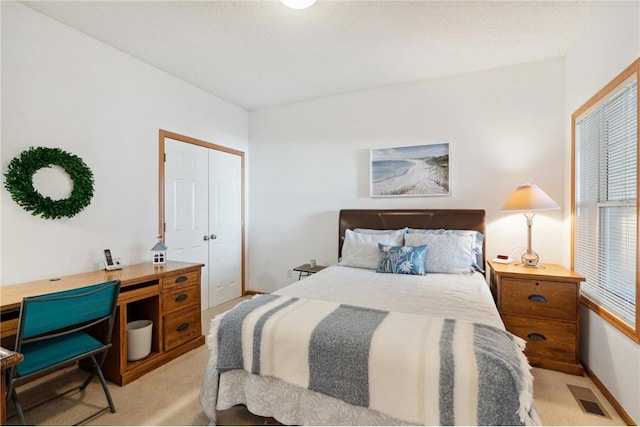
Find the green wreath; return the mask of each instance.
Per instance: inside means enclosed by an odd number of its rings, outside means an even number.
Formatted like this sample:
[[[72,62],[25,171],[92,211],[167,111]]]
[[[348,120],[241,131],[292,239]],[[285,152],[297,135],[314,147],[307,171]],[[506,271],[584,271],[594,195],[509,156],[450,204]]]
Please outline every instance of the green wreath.
[[[80,157],[57,148],[31,147],[11,161],[5,174],[5,187],[10,193],[15,202],[33,215],[39,215],[46,219],[55,219],[65,217],[73,217],[89,205],[93,196],[94,189],[93,173]],[[56,165],[63,168],[73,181],[73,189],[68,199],[54,200],[39,193],[33,186],[33,176],[39,169]]]

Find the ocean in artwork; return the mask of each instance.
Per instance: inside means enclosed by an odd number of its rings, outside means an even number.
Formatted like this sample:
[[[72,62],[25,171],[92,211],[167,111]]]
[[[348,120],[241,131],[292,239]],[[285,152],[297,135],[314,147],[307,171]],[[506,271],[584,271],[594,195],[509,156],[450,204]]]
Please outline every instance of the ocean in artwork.
[[[404,160],[381,160],[377,161],[372,161],[372,182],[378,182],[393,177],[402,175],[408,171],[413,166],[412,162]]]

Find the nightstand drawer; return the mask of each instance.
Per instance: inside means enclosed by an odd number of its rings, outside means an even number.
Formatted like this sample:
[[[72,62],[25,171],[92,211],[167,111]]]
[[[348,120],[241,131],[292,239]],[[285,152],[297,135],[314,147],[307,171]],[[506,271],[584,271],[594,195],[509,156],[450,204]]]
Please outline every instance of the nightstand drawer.
[[[558,282],[538,280],[531,280],[504,278],[501,284],[501,301],[500,312],[522,315],[539,316],[562,320],[575,321],[577,316],[577,285],[569,282]]]
[[[503,315],[503,320],[508,331],[526,340],[526,354],[552,359],[568,361],[575,361],[577,353],[577,328],[575,323],[561,322],[557,321],[508,315]]]

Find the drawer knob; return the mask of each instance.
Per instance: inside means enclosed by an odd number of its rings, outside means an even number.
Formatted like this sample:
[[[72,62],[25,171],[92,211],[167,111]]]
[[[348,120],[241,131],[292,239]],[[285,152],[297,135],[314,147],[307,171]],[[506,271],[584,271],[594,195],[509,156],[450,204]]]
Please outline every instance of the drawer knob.
[[[175,279],[175,283],[181,283],[186,281],[189,279],[185,276],[184,275],[180,276]]]
[[[186,322],[181,324],[180,324],[177,329],[177,331],[181,332],[189,328],[190,324]]]
[[[547,338],[543,335],[538,333],[531,333],[527,335],[528,338],[535,341],[545,341],[546,339]]]
[[[528,299],[534,302],[547,302],[547,298],[545,296],[537,294],[533,294],[529,296]]]
[[[182,293],[175,298],[175,302],[181,302],[187,299],[188,297],[188,295],[184,293]]]

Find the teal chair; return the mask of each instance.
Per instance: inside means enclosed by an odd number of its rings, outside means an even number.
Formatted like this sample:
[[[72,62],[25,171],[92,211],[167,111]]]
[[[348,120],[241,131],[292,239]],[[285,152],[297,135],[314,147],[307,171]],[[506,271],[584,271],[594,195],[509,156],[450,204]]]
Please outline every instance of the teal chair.
[[[16,339],[15,351],[22,353],[25,357],[22,363],[10,369],[8,376],[7,400],[11,399],[22,424],[26,424],[24,414],[28,410],[54,399],[86,388],[96,375],[100,379],[109,405],[79,422],[81,424],[108,410],[115,413],[115,407],[101,369],[111,344],[111,337],[119,293],[120,281],[116,280],[71,290],[24,298],[22,302]],[[84,358],[91,362],[89,376],[81,385],[23,410],[20,403],[16,389],[21,384],[76,363]]]

